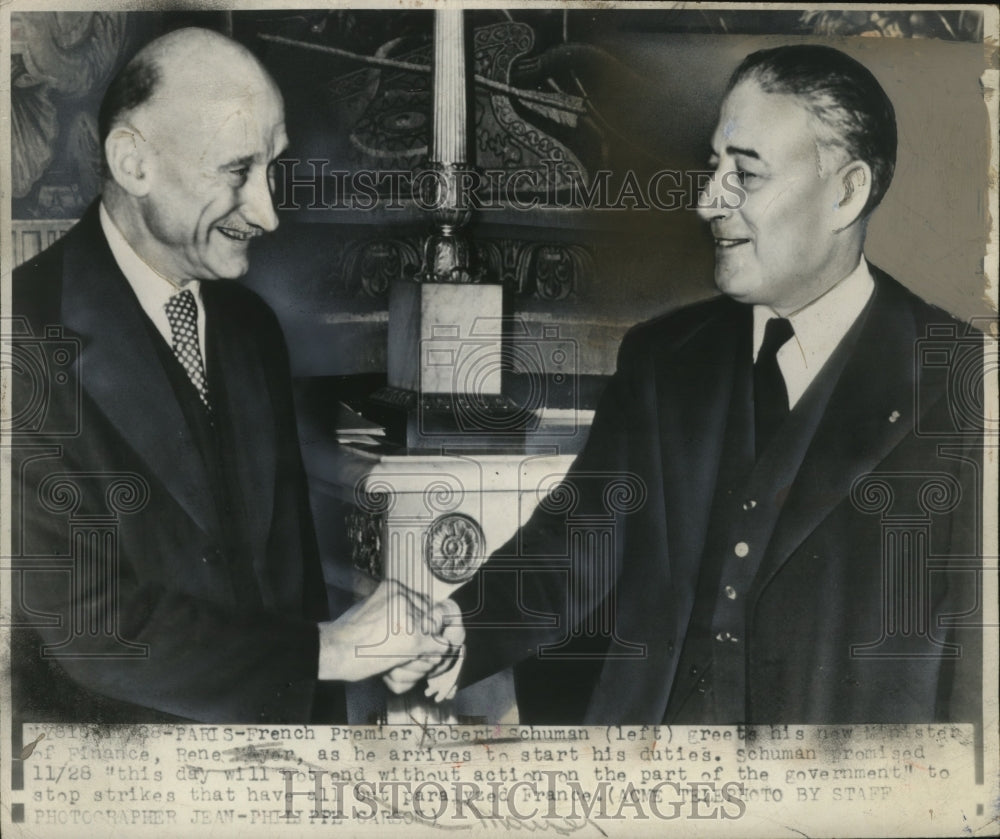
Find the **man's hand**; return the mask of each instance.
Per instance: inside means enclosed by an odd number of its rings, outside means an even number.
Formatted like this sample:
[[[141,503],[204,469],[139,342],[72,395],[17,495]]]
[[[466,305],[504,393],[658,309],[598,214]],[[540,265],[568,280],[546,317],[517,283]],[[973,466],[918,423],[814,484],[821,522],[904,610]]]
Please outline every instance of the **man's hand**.
[[[454,646],[454,630],[449,638],[443,637],[445,614],[443,607],[434,608],[428,599],[393,580],[382,582],[371,596],[354,606],[335,621],[319,624],[320,647],[318,677],[324,680],[357,681],[410,663],[422,662],[426,669],[421,676],[434,670]],[[465,638],[463,629],[458,644]]]
[[[457,690],[457,681],[465,655],[464,641],[465,635],[459,607],[450,598],[434,605],[433,615],[436,627],[442,627],[438,635],[448,643],[448,649],[443,655],[425,656],[394,668],[382,677],[389,689],[398,694],[408,691],[423,678],[427,678],[428,686],[424,694],[438,702],[453,698]]]

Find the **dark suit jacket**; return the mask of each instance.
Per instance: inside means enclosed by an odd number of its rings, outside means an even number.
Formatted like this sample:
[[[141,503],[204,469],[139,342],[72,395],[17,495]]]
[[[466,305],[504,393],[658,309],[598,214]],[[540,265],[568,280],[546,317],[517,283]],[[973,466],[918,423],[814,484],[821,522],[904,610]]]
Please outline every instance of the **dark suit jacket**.
[[[746,721],[810,723],[978,719],[981,665],[977,563],[981,505],[981,342],[963,326],[876,270],[876,287],[805,453],[771,488],[780,509],[746,604]],[[700,566],[713,529],[712,512],[727,421],[752,422],[752,401],[734,412],[733,403],[751,375],[751,308],[721,296],[637,327],[623,340],[617,371],[600,400],[588,441],[555,501],[543,503],[531,520],[457,596],[468,624],[467,683],[514,662],[522,722],[655,723],[662,721],[691,617]],[[895,550],[894,533],[906,531],[928,541],[912,548],[929,556],[935,569],[920,577],[920,624],[895,611],[902,598],[885,595],[883,558]],[[607,478],[627,474],[639,498],[616,503]],[[558,657],[539,657],[539,646],[560,642],[575,625],[573,641]],[[593,557],[603,540],[613,570],[604,574]],[[855,484],[868,473],[879,473],[879,480]],[[888,633],[889,646],[868,647]],[[587,532],[605,534],[587,542]]]
[[[202,283],[209,338],[206,362],[220,418],[226,416],[234,463],[247,556],[226,556],[222,516],[209,484],[206,468],[156,346],[158,336],[114,260],[101,230],[96,203],[63,239],[14,273],[13,300],[18,357],[26,361],[15,378],[14,538],[16,561],[15,701],[23,718],[123,722],[174,717],[208,722],[309,721],[320,709],[341,699],[317,688],[318,621],[327,617],[326,594],[318,558],[294,419],[287,355],[279,325],[270,309],[253,293],[233,282]]]

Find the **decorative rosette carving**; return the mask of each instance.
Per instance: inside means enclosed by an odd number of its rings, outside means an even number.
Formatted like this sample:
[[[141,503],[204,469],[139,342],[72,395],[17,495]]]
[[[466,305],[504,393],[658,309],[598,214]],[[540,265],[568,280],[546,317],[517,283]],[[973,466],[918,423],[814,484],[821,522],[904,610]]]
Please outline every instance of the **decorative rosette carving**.
[[[472,577],[485,560],[485,539],[480,525],[472,518],[464,514],[450,513],[438,517],[428,529],[425,538],[425,560],[432,574],[442,582],[453,584],[465,582]]]

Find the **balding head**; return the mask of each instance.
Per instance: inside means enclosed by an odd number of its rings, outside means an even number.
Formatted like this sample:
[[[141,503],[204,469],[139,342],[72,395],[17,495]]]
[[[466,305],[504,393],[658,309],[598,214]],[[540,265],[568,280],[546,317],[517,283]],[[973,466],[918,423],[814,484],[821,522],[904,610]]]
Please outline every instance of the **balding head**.
[[[112,80],[101,103],[98,121],[99,137],[102,147],[114,126],[132,120],[135,113],[159,102],[198,104],[227,96],[235,90],[269,89],[280,96],[273,81],[253,54],[242,45],[214,31],[200,28],[184,28],[160,37],[143,47]]]
[[[146,45],[112,82],[101,110],[100,126],[107,171],[103,201],[127,240],[152,267],[174,281],[239,276],[247,270],[246,250],[249,239],[278,225],[270,199],[268,168],[286,144],[282,99],[277,87],[258,60],[244,47],[213,31],[192,28],[175,31]]]

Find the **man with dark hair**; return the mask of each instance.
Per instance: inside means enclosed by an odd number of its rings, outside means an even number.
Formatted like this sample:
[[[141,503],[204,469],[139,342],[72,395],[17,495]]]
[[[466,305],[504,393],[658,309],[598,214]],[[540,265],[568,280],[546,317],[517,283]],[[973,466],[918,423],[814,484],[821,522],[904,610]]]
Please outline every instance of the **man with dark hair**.
[[[726,90],[712,144],[711,176],[697,208],[715,238],[715,281],[723,295],[639,326],[627,334],[586,444],[562,488],[457,597],[468,617],[467,681],[529,656],[515,671],[522,721],[541,723],[794,723],[979,721],[982,670],[978,582],[980,483],[982,345],[951,317],[915,296],[863,258],[867,219],[890,184],[895,160],[896,130],[892,105],[870,72],[848,56],[825,47],[791,46],[754,53],[739,66]],[[627,501],[606,490],[612,479],[631,484]],[[938,364],[919,365],[924,344],[934,344]],[[962,369],[971,375],[967,394],[953,386]]]
[[[817,147],[826,150],[839,149],[850,158],[866,161],[871,170],[871,189],[861,217],[866,219],[881,201],[891,183],[895,167],[897,144],[897,130],[894,109],[890,100],[869,70],[843,53],[830,47],[811,45],[761,50],[748,56],[733,73],[726,88],[727,94],[743,81],[755,81],[765,93],[794,95],[813,117]]]
[[[122,722],[180,719],[214,722],[343,721],[342,683],[390,671],[389,686],[402,691],[430,671],[462,636],[458,624],[445,627],[443,611],[391,581],[336,620],[329,620],[293,413],[287,353],[279,325],[269,307],[235,280],[247,272],[250,241],[278,227],[270,190],[271,166],[287,145],[281,94],[261,64],[242,46],[212,31],[184,28],[145,46],[112,85],[100,117],[106,176],[102,196],[62,240],[13,273],[14,357],[31,359],[36,349],[54,361],[50,377],[15,376],[12,521],[22,560],[15,576],[14,697],[16,719]]]

